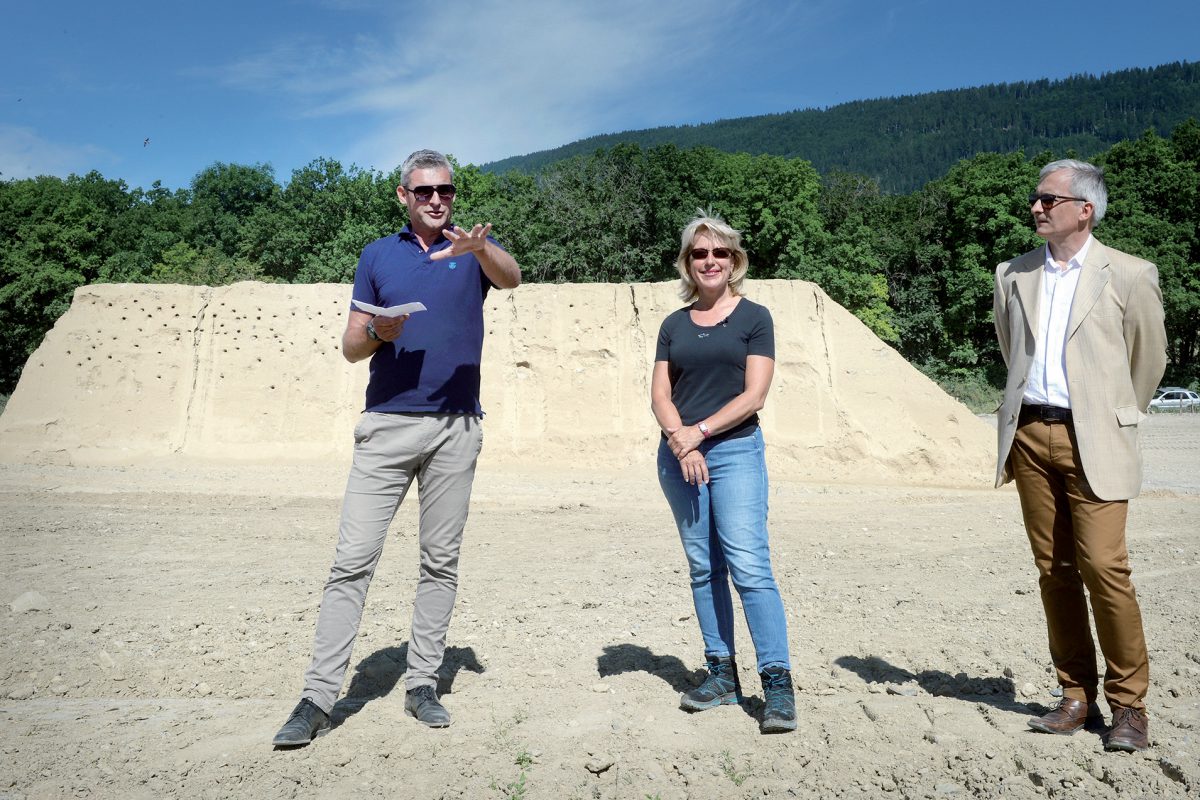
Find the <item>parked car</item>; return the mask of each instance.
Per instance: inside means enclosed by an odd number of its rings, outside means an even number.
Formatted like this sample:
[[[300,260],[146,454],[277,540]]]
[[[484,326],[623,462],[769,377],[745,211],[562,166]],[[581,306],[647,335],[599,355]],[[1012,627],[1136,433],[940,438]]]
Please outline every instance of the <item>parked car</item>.
[[[1150,411],[1181,410],[1194,410],[1200,408],[1200,393],[1179,387],[1163,387],[1150,403]]]

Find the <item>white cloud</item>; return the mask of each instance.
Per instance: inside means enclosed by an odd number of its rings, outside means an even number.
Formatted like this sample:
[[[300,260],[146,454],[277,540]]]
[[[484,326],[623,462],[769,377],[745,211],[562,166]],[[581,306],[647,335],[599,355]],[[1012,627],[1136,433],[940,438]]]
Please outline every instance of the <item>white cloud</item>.
[[[92,145],[72,145],[53,142],[44,139],[32,128],[0,123],[0,179],[18,179],[49,175],[64,176],[73,172],[80,173],[92,169],[97,160],[109,156],[106,150]]]
[[[540,0],[515,4],[491,0],[449,0],[440,6],[435,18],[414,23],[411,18],[351,42],[324,43],[316,38],[279,43],[263,54],[225,66],[219,78],[230,87],[283,95],[302,117],[346,120],[346,157],[361,165],[390,170],[415,148],[428,146],[454,153],[461,161],[479,163],[554,146],[597,133],[676,122],[688,103],[702,106],[692,117],[712,119],[721,116],[720,97],[711,95],[701,77],[715,69],[735,69],[736,62],[723,49],[731,35],[728,25],[745,25],[739,7],[748,0],[668,0],[651,4],[641,0],[614,0],[605,4],[579,4]],[[694,91],[671,93],[665,88],[677,82],[692,87],[686,76],[695,72]]]

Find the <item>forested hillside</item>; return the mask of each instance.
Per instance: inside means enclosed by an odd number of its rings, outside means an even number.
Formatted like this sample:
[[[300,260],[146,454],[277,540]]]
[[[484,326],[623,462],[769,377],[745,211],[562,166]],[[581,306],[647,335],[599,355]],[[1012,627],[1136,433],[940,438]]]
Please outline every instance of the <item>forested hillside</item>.
[[[834,171],[821,177],[807,160],[664,145],[648,148],[626,144],[553,164],[535,174],[495,174],[470,165],[457,169],[456,221],[495,223],[495,234],[523,266],[527,282],[660,281],[676,277],[672,266],[681,227],[698,208],[712,209],[744,232],[754,278],[796,278],[814,281],[912,362],[956,395],[982,408],[995,394],[1002,370],[990,318],[993,266],[1038,244],[1032,229],[1027,199],[1041,165],[1063,153],[986,153],[959,161],[937,179],[908,194],[885,194],[874,179]],[[406,221],[393,192],[399,177],[319,159],[294,172],[282,186],[268,165],[214,164],[196,175],[189,190],[133,189],[99,174],[0,181],[0,396],[11,391],[29,354],[68,306],[75,287],[92,282],[223,284],[244,279],[297,283],[352,280],[359,250],[370,240],[395,231]],[[1152,132],[1118,143],[1094,157],[1108,169],[1111,204],[1097,235],[1105,242],[1155,261],[1159,267],[1170,339],[1168,381],[1187,385],[1200,377],[1200,124],[1190,119],[1165,137]]]
[[[1200,63],[1193,62],[1118,71],[1101,76],[1081,75],[1062,80],[1011,83],[901,97],[850,102],[832,107],[726,120],[701,125],[664,127],[596,136],[553,149],[482,165],[485,170],[500,173],[513,169],[530,173],[558,160],[629,142],[648,148],[669,143],[679,147],[710,146],[723,151],[801,158],[811,162],[818,172],[845,171],[868,176],[886,192],[911,192],[944,174],[956,161],[982,153],[1073,151],[1084,159],[1151,129],[1164,136],[1185,119],[1200,116]]]

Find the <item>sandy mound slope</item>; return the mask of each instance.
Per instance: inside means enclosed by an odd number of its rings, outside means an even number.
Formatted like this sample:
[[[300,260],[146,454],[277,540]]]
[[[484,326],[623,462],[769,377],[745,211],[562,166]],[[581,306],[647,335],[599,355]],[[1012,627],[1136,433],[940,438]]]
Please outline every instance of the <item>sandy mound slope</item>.
[[[0,422],[0,461],[101,466],[138,463],[166,458],[299,463],[349,457],[353,421],[361,409],[368,367],[345,363],[339,350],[350,290],[347,285],[281,285],[243,283],[218,288],[169,285],[98,285],[79,288],[71,307],[33,354]],[[772,309],[777,329],[777,372],[763,418],[773,473],[790,479],[978,485],[988,482],[995,439],[989,427],[940,390],[813,284],[796,281],[748,282],[748,296]],[[648,409],[649,377],[659,323],[678,303],[673,284],[530,285],[489,296],[483,375],[487,462],[553,468],[556,463],[617,469],[651,460],[657,431]]]

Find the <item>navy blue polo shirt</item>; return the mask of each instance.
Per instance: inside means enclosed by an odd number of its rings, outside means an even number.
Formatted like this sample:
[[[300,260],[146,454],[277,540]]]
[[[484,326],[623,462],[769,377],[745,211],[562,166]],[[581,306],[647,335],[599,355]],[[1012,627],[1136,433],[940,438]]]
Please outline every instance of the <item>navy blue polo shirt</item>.
[[[483,303],[491,284],[473,253],[433,262],[428,254],[452,246],[449,241],[441,237],[425,252],[407,224],[399,233],[376,240],[364,248],[357,267],[352,298],[383,308],[420,300],[428,309],[410,315],[398,340],[382,343],[370,360],[370,375],[366,393],[366,411],[389,413],[455,413],[483,415],[479,400],[481,355],[484,332]]]

